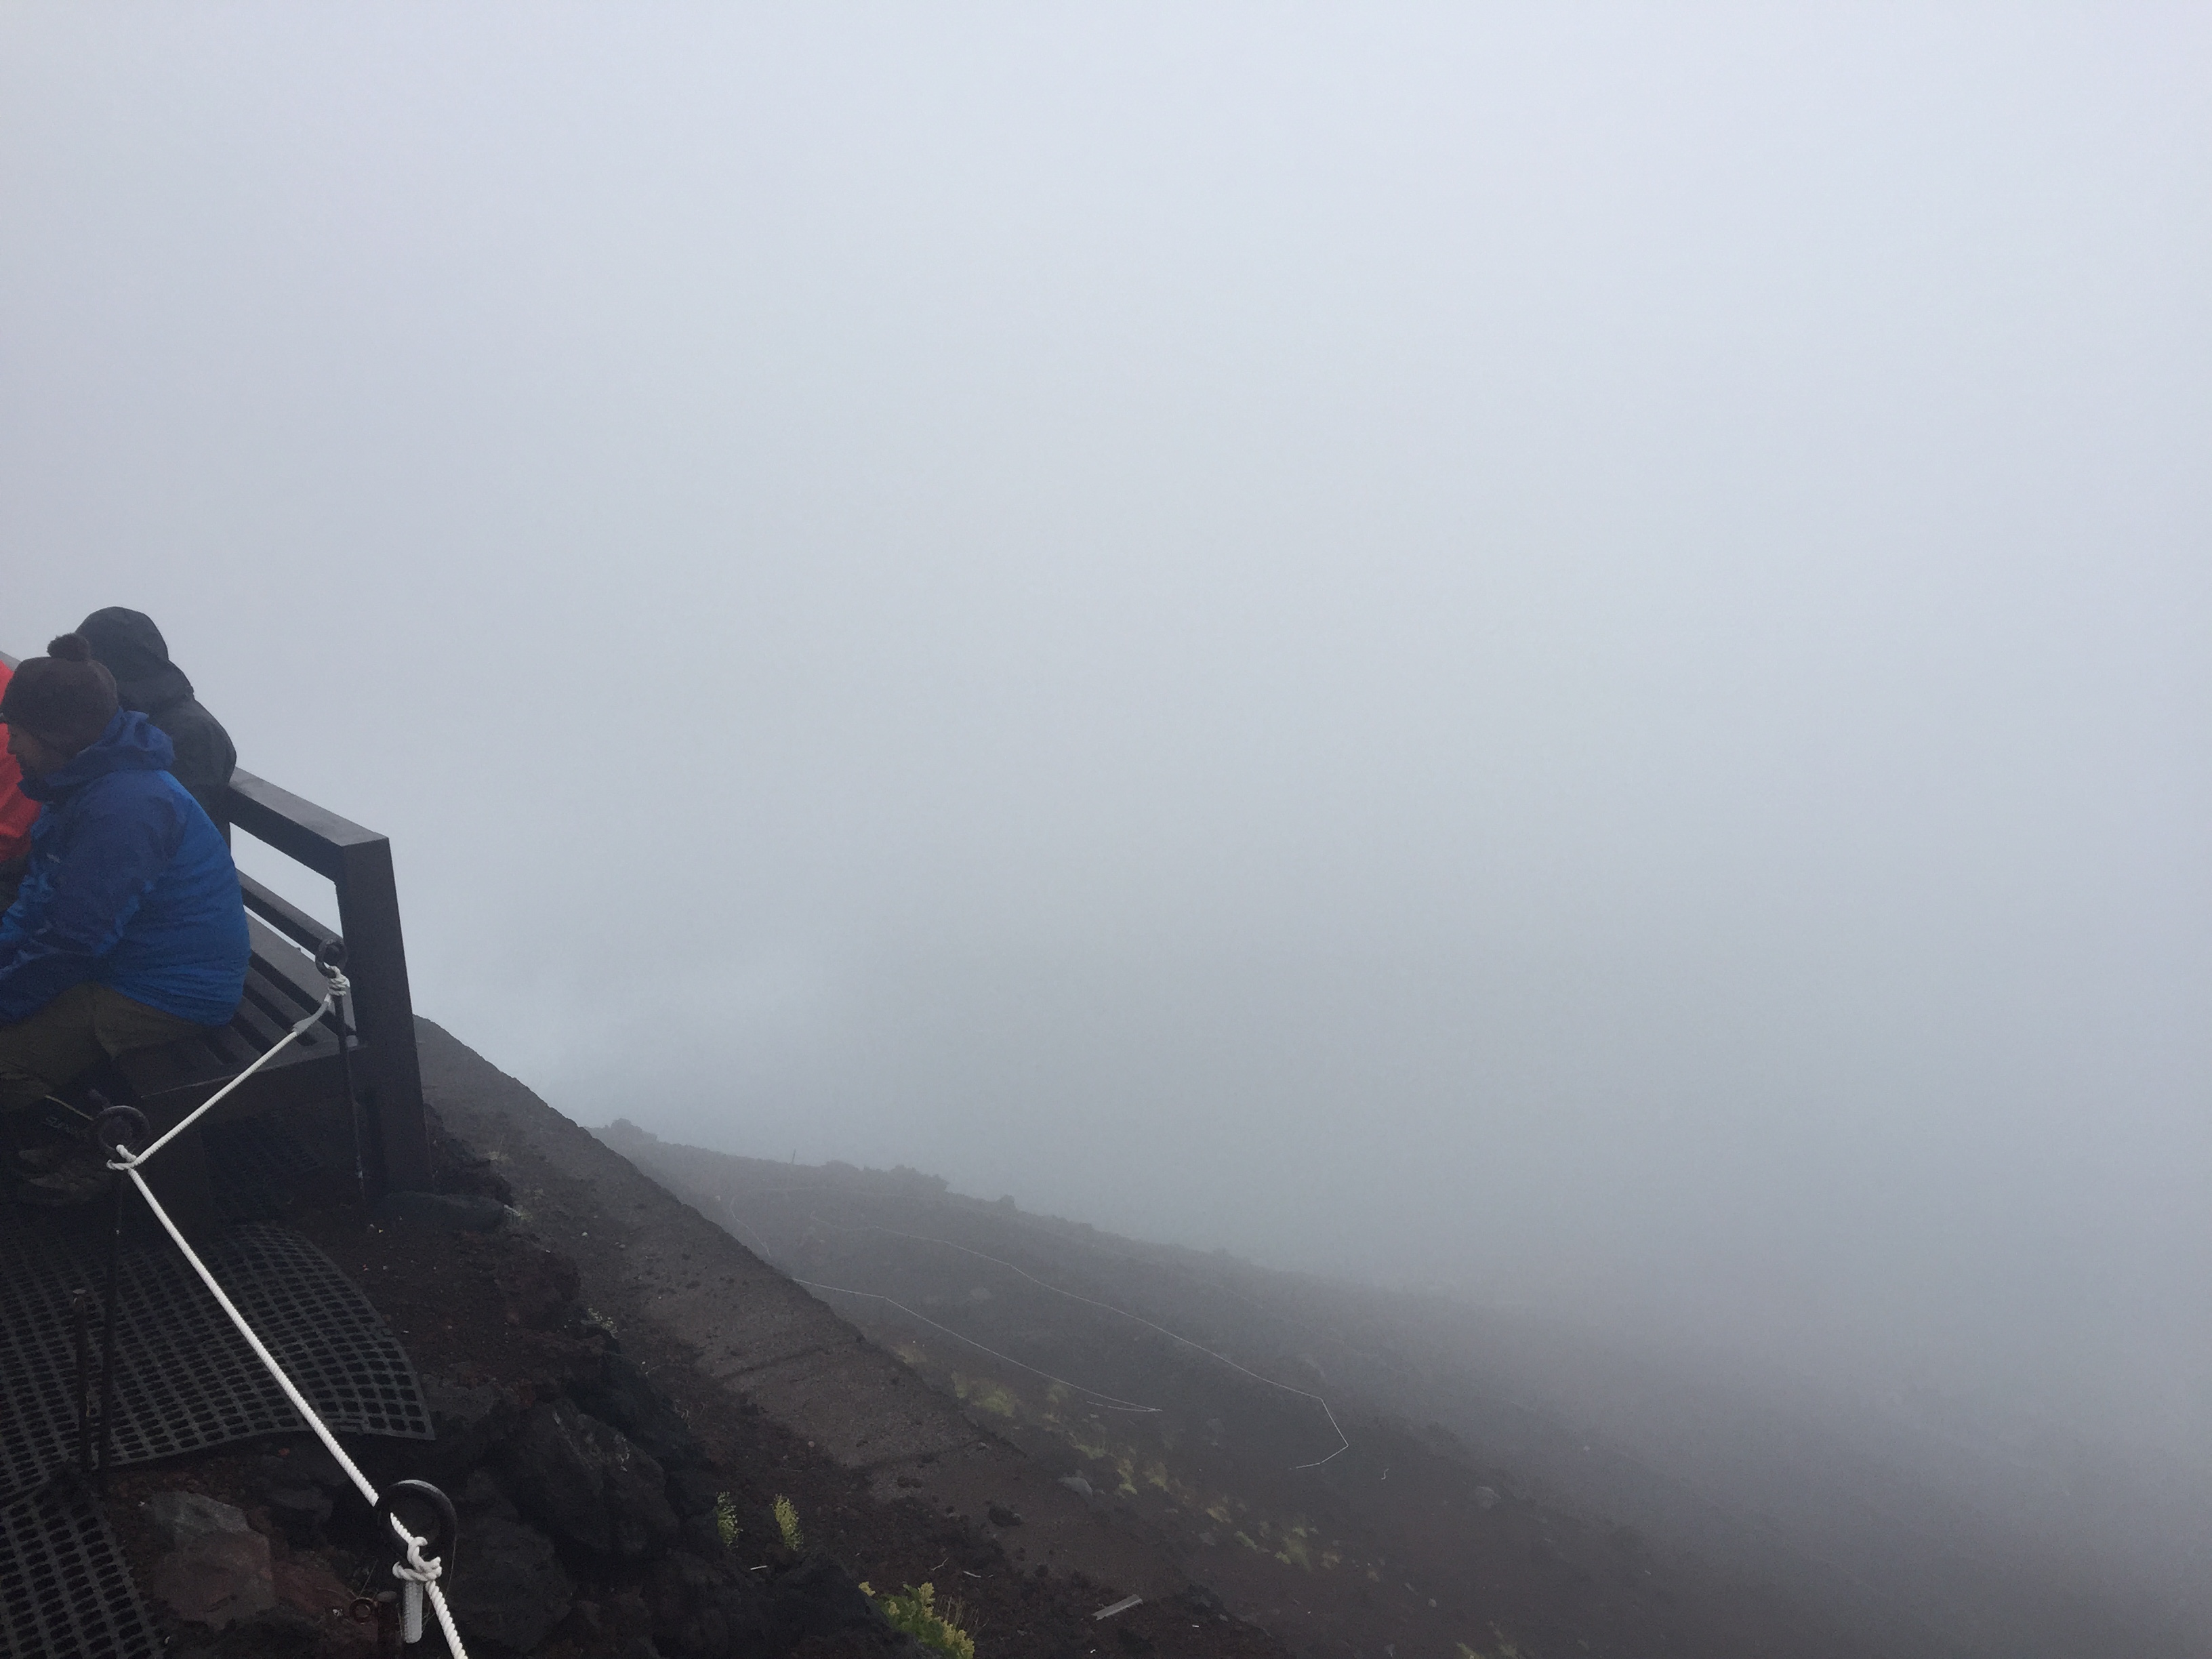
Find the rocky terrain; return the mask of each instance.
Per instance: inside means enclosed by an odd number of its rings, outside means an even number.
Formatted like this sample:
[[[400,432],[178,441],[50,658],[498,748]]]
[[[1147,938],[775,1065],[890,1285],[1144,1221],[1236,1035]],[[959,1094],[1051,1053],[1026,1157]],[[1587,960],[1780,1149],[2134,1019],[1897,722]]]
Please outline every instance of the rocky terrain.
[[[927,1583],[983,1654],[1048,1658],[1104,1653],[1273,1659],[1285,1650],[1133,1539],[1085,1526],[1079,1500],[1028,1472],[1018,1455],[974,1431],[951,1403],[915,1413],[927,1435],[882,1434],[882,1458],[856,1461],[779,1407],[777,1387],[748,1392],[702,1365],[697,1328],[671,1315],[667,1267],[740,1304],[746,1273],[765,1288],[782,1283],[703,1221],[434,1028],[424,1027],[425,1062],[441,1121],[434,1143],[440,1194],[404,1195],[368,1214],[334,1192],[305,1193],[289,1217],[364,1289],[414,1359],[437,1431],[434,1442],[357,1437],[347,1448],[374,1481],[430,1479],[456,1500],[459,1530],[448,1589],[465,1641],[479,1657],[823,1659],[932,1652],[890,1627],[872,1596]],[[362,1597],[390,1586],[389,1556],[358,1496],[318,1443],[301,1433],[114,1474],[105,1504],[134,1576],[175,1655],[328,1656],[378,1650]],[[768,1318],[801,1336],[821,1376],[863,1389],[896,1373],[918,1400],[927,1387],[826,1310],[811,1324]],[[805,1399],[836,1409],[839,1389],[800,1383]],[[781,1498],[801,1535],[787,1540],[774,1513]],[[1093,1615],[1140,1590],[1141,1600],[1103,1620]],[[580,1175],[561,1152],[605,1161]],[[434,1626],[416,1653],[442,1650]]]
[[[1147,1244],[955,1192],[921,1171],[800,1167],[672,1146],[618,1121],[604,1137],[964,1403],[977,1419],[1158,1540],[1191,1576],[1300,1651],[1329,1654],[1773,1655],[1993,1659],[2108,1650],[2176,1658],[2203,1651],[2197,1623],[2148,1564],[2097,1557],[2068,1521],[2094,1492],[2087,1466],[2045,1481],[2017,1451],[1994,1458],[1822,1395],[1789,1399],[1773,1381],[1689,1374],[1529,1318],[1261,1269],[1226,1256]]]
[[[606,1139],[793,1273],[1091,1503],[1115,1510],[1237,1610],[1303,1652],[1333,1655],[1753,1655],[1863,1651],[1773,1594],[1572,1505],[1473,1449],[1442,1423],[1412,1419],[1333,1384],[1320,1338],[1240,1286],[1242,1264],[1150,1248],[952,1194],[920,1172],[799,1169],[665,1146],[623,1123]]]
[[[1771,1511],[1698,1483],[1593,1429],[1602,1402],[1559,1386],[1580,1357],[1527,1357],[1528,1334],[1445,1303],[1268,1273],[1224,1256],[1143,1244],[955,1193],[927,1174],[757,1162],[664,1143],[624,1123],[586,1132],[427,1022],[420,1030],[441,1189],[365,1213],[335,1192],[304,1192],[291,1214],[387,1319],[420,1372],[437,1438],[349,1442],[373,1479],[430,1478],[458,1501],[460,1534],[450,1589],[471,1652],[484,1656],[915,1655],[871,1596],[927,1583],[987,1659],[1123,1655],[1470,1659],[1968,1656],[2104,1650],[2163,1658],[2198,1650],[2148,1600],[2082,1597],[2049,1558],[1997,1554],[1986,1517],[1889,1484],[1828,1510],[1904,1540],[1929,1589],[1918,1600],[1806,1547]],[[118,1474],[106,1503],[135,1576],[179,1655],[368,1655],[375,1637],[349,1612],[389,1580],[389,1559],[359,1499],[313,1441],[296,1435]],[[1778,1491],[1815,1512],[1851,1467],[1765,1452]],[[1704,1431],[1714,1444],[1773,1445],[1777,1431],[1745,1409]],[[1652,1407],[1660,1385],[1624,1372],[1609,1383]],[[800,1535],[793,1547],[774,1516],[780,1498]]]

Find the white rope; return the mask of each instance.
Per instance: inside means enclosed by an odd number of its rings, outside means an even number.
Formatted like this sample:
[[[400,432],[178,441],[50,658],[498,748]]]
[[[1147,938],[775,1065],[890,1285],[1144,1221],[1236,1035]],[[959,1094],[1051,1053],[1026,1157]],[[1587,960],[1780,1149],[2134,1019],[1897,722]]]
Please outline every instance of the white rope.
[[[264,1066],[278,1054],[334,1009],[336,998],[349,990],[349,983],[342,974],[332,975],[329,989],[320,1004],[295,1024],[283,1038],[141,1152],[118,1152],[120,1162],[109,1166],[127,1170],[146,1162]]]
[[[254,1332],[158,1201],[137,1169],[118,1162],[109,1165],[129,1177],[158,1220],[287,1397],[371,1505],[379,1501],[377,1490],[357,1468]]]
[[[927,1325],[992,1357],[1051,1382],[1107,1404],[1109,1409],[1139,1413],[1158,1413],[1165,1408],[1130,1402],[1060,1377],[996,1351],[920,1313],[888,1296],[792,1277],[792,1282],[810,1289],[825,1291],[881,1301]]]
[[[406,1561],[393,1563],[392,1574],[404,1584],[428,1595],[453,1654],[459,1659],[465,1659],[465,1653],[439,1582],[445,1565],[437,1558],[424,1558],[421,1552],[428,1540],[411,1534],[395,1515],[388,1517],[391,1528],[404,1546]],[[410,1628],[404,1633],[409,1644],[421,1639],[419,1607],[410,1609]]]
[[[136,1153],[117,1146],[106,1166],[131,1181],[150,1211],[294,1407],[373,1509],[380,1504],[380,1495],[252,1328],[156,1198],[139,1171],[142,1165],[333,1008],[337,998],[348,993],[350,985],[342,972],[329,974],[330,988],[319,1006],[300,1020],[285,1036],[234,1079],[143,1152]],[[438,1558],[425,1558],[422,1553],[428,1540],[412,1535],[394,1515],[389,1522],[405,1549],[405,1562],[394,1564],[392,1572],[416,1596],[427,1592],[454,1659],[468,1659],[440,1584],[445,1564]],[[421,1637],[419,1601],[410,1607],[410,1644]]]
[[[1129,1310],[1048,1283],[1011,1262],[949,1240],[906,1233],[876,1225],[830,1224],[810,1211],[809,1218],[826,1230],[839,1231],[872,1231],[913,1242],[937,1244],[992,1262],[1048,1291],[1130,1320],[1199,1352],[1264,1385],[1317,1403],[1340,1442],[1339,1447],[1315,1462],[1290,1466],[1292,1473],[1321,1467],[1351,1448],[1326,1399],[1317,1394],[1262,1376],[1218,1352]]]
[[[157,1200],[134,1164],[125,1162],[119,1158],[108,1165],[132,1181],[147,1206],[288,1399],[373,1509],[380,1501],[378,1490],[359,1469],[248,1323]],[[454,1659],[466,1659],[466,1653],[436,1581],[442,1572],[442,1562],[422,1557],[421,1548],[428,1540],[409,1534],[394,1516],[391,1524],[407,1547],[407,1571],[395,1563],[394,1576],[422,1584],[434,1607]]]

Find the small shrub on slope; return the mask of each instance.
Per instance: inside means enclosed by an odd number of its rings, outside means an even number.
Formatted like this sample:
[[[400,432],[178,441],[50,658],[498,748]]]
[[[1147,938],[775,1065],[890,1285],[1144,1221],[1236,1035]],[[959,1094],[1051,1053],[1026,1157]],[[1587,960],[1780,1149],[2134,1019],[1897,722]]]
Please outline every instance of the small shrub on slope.
[[[787,1498],[779,1495],[773,1500],[772,1511],[779,1534],[785,1547],[794,1553],[803,1553],[805,1548],[804,1540],[795,1508]]]
[[[866,1583],[861,1586],[894,1628],[914,1637],[925,1646],[953,1659],[976,1659],[974,1638],[958,1625],[963,1612],[958,1601],[949,1603],[941,1614],[935,1607],[933,1584],[927,1583],[895,1595],[877,1595]]]

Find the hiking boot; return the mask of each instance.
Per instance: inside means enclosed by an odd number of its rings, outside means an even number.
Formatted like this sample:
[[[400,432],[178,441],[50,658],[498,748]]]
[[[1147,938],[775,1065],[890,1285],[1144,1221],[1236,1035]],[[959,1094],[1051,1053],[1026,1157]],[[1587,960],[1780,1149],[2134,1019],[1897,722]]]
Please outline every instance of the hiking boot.
[[[82,1152],[77,1159],[64,1163],[50,1172],[20,1182],[15,1192],[16,1201],[36,1207],[63,1208],[88,1201],[107,1192],[111,1175],[97,1154]]]
[[[82,1142],[49,1142],[18,1151],[15,1158],[29,1175],[50,1174],[85,1154],[85,1147]]]

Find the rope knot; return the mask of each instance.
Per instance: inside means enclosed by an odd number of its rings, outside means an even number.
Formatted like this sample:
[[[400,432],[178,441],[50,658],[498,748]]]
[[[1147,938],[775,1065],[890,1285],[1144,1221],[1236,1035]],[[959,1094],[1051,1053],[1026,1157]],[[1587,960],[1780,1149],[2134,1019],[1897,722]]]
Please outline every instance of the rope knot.
[[[404,1545],[406,1558],[405,1562],[394,1562],[392,1571],[396,1578],[428,1586],[435,1583],[442,1575],[443,1564],[440,1558],[426,1558],[421,1553],[428,1539],[412,1535],[394,1516],[392,1520],[392,1528]]]

